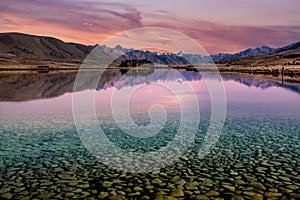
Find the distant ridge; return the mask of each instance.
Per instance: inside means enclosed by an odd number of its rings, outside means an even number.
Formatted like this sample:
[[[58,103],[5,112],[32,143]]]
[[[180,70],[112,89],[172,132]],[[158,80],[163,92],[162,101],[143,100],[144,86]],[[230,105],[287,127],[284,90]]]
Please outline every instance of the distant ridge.
[[[267,46],[263,46],[255,48],[249,48],[243,51],[233,54],[225,54],[221,53],[214,55],[210,55],[210,56],[213,61],[222,61],[235,59],[247,57],[262,56],[266,55],[279,54],[300,54],[300,40],[299,42],[293,43],[289,45],[283,47],[277,48],[272,48]],[[203,59],[203,56],[195,54],[193,54],[183,53],[179,52],[180,55],[190,59],[199,60]]]
[[[273,48],[266,46],[259,47],[254,49],[252,48],[250,48],[244,51],[234,54],[232,54],[228,57],[225,59],[230,59],[246,57],[251,56],[259,56],[271,54],[278,53],[285,54],[296,53],[300,53],[300,40],[299,42],[293,43],[289,45],[283,47],[277,48]]]
[[[56,38],[44,36],[38,36],[14,32],[12,33],[0,33],[0,58],[5,59],[18,59],[23,58],[42,61],[70,63],[81,63],[88,54],[96,45],[86,45],[75,43],[67,43]],[[160,53],[123,48],[120,44],[113,48],[105,46],[97,45],[98,47],[116,54],[119,55],[124,54],[123,59],[139,58],[143,58],[158,64],[188,64],[190,60],[191,64],[202,63],[208,63],[214,61],[220,61],[229,60],[253,56],[292,54],[300,54],[300,41],[280,48],[273,48],[266,46],[255,48],[250,48],[235,54],[224,54],[220,53],[215,55],[207,56],[186,53],[182,51],[176,54],[168,53]]]

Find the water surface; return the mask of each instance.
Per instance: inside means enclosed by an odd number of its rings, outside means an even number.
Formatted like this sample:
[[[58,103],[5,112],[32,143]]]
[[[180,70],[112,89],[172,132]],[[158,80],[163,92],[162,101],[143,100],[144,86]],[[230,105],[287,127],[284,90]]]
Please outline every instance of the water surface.
[[[296,83],[287,83],[229,74],[222,75],[227,98],[227,114],[221,137],[216,145],[208,155],[202,159],[197,155],[205,136],[211,114],[210,96],[203,77],[200,73],[181,71],[182,76],[193,87],[199,102],[201,123],[194,141],[184,154],[167,167],[148,173],[133,174],[116,170],[102,163],[84,147],[75,128],[72,113],[72,86],[75,75],[69,73],[57,75],[48,74],[29,79],[25,78],[17,84],[4,80],[4,85],[11,89],[9,94],[2,94],[0,106],[0,197],[6,199],[99,199],[103,198],[120,199],[162,199],[168,197],[191,199],[253,199],[274,198],[283,199],[300,198],[300,130],[299,126],[300,116],[300,85]],[[144,152],[154,151],[168,144],[174,138],[180,122],[180,106],[172,93],[157,83],[166,83],[180,86],[181,82],[168,71],[160,69],[134,73],[107,72],[106,77],[101,79],[98,88],[83,88],[82,93],[95,90],[97,116],[100,124],[109,139],[119,147],[129,151]],[[121,131],[114,121],[110,109],[112,92],[122,93],[143,86],[130,99],[130,109],[133,120],[139,125],[147,125],[149,121],[148,109],[154,104],[162,104],[168,113],[167,121],[160,133],[154,137],[143,139],[131,137]],[[186,103],[188,103],[190,94],[186,94]],[[126,79],[119,78],[127,75]]]

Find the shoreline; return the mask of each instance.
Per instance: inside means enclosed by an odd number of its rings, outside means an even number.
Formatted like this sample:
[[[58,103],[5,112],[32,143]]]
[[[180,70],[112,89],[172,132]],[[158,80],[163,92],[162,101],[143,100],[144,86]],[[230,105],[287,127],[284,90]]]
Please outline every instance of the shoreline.
[[[284,66],[280,65],[274,66],[257,66],[253,67],[245,66],[227,66],[223,64],[201,64],[197,65],[158,65],[153,68],[159,69],[170,68],[178,70],[183,70],[199,72],[209,72],[232,73],[245,74],[252,75],[250,74],[257,75],[268,76],[278,80],[283,78],[285,81],[300,82],[300,65],[288,65]],[[49,63],[51,64],[43,63],[35,63],[37,64],[23,65],[25,64],[15,65],[0,65],[0,72],[13,72],[20,73],[18,72],[41,73],[50,73],[85,70],[89,71],[102,69],[115,70],[121,70],[128,71],[135,68],[112,66],[105,67],[93,66],[89,67],[81,68],[77,65],[67,64]],[[138,67],[138,69],[148,68],[150,67]],[[46,67],[41,70],[40,71],[39,67]]]

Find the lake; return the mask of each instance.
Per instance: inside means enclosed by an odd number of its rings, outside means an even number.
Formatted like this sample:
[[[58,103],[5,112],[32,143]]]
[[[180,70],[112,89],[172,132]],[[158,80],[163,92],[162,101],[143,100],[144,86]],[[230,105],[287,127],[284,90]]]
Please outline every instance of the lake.
[[[266,77],[243,74],[223,74],[219,77],[210,72],[202,73],[191,71],[177,71],[162,69],[146,69],[126,72],[115,70],[106,70],[95,88],[87,82],[95,74],[89,72],[77,91],[73,93],[73,88],[76,72],[37,74],[25,73],[1,75],[0,122],[0,195],[3,199],[170,199],[271,199],[300,199],[300,83],[283,82]],[[224,124],[220,127],[221,133],[211,138],[206,138],[213,115],[220,116],[224,113],[212,113],[215,107],[212,101],[212,96],[218,97],[219,92],[209,91],[208,83],[212,85],[223,84],[226,104],[220,111],[225,111]],[[104,135],[95,139],[92,130],[83,129],[91,126],[94,121],[80,113],[74,114],[74,95],[82,98],[75,110],[84,112],[94,106],[96,120]],[[206,140],[211,142],[204,155],[198,154]],[[153,157],[131,157],[126,155],[147,155],[153,153]],[[90,105],[89,96],[95,97],[94,105]],[[128,109],[131,121],[119,116],[127,115]],[[175,136],[180,130],[183,125],[181,137]],[[103,137],[106,142],[95,140]],[[169,144],[176,144],[169,148],[165,148]],[[109,147],[110,142],[114,144],[114,148]],[[174,153],[168,151],[160,152],[164,148]]]

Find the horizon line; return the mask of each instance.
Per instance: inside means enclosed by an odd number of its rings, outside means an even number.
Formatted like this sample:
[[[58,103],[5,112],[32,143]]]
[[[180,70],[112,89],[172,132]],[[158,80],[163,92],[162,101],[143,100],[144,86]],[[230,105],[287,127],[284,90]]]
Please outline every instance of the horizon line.
[[[74,41],[66,41],[60,38],[56,37],[52,35],[38,35],[29,33],[21,32],[17,32],[14,31],[10,32],[0,32],[0,34],[18,34],[30,36],[39,37],[46,37],[56,39],[61,41],[67,44],[75,44],[87,46],[92,46],[94,47],[98,45],[107,47],[113,49],[119,46],[123,48],[128,50],[131,49],[143,51],[145,52],[146,51],[154,53],[166,54],[170,53],[171,54],[177,54],[183,51],[184,52],[188,54],[198,55],[202,55],[200,54],[187,52],[182,50],[178,51],[179,52],[173,53],[165,50],[158,49],[160,48],[149,48],[135,49],[131,47],[121,46],[123,45],[118,44],[113,47],[112,46],[108,46],[104,44],[94,43],[96,44],[89,44],[81,43]],[[283,46],[272,47],[267,45],[258,46],[254,47],[249,47],[236,52],[220,52],[213,54],[209,54],[209,56],[223,54],[227,54],[232,55],[245,51],[249,49],[255,49],[263,47],[268,47],[274,49],[276,49],[284,47],[300,42],[300,40],[293,42],[285,45]],[[155,50],[156,49],[157,51],[151,51],[151,49]],[[160,52],[159,52],[160,50],[162,51]]]

